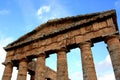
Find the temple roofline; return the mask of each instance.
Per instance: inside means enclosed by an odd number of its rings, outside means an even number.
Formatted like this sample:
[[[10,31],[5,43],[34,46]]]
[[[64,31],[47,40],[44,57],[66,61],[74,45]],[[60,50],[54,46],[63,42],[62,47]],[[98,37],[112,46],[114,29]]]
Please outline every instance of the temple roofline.
[[[24,44],[29,43],[35,40],[47,38],[46,37],[52,36],[59,33],[59,32],[67,30],[79,25],[81,25],[91,23],[97,20],[98,20],[108,17],[112,15],[113,19],[114,19],[114,23],[116,27],[116,31],[117,29],[118,31],[117,24],[116,20],[117,22],[116,17],[116,12],[114,9],[112,10],[101,12],[93,13],[89,14],[81,15],[69,17],[57,19],[49,20],[45,23],[37,27],[37,28],[30,32],[24,35],[15,41],[9,44],[5,47],[3,48],[6,50],[8,50],[12,48],[20,46]],[[51,33],[41,35],[36,39],[32,39],[32,38],[28,40],[23,40],[27,37],[25,36],[28,36],[37,32],[40,30],[42,30],[42,28],[47,27],[53,24],[57,24],[64,23],[66,21],[75,21],[75,20],[79,21],[80,19],[81,21],[77,23],[76,21],[75,25],[66,27],[62,29],[55,31],[54,31]]]

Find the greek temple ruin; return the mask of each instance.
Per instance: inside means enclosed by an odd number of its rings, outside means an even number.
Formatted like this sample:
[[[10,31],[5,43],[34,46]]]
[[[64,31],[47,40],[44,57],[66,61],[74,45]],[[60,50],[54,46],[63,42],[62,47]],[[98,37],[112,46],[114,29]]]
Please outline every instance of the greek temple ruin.
[[[96,72],[93,59],[91,48],[94,44],[99,42],[104,41],[107,46],[108,51],[110,55],[114,72],[116,80],[120,80],[120,48],[119,31],[117,23],[117,19],[116,12],[115,10],[110,10],[108,11],[100,12],[82,15],[75,16],[57,19],[50,20],[43,24],[42,24],[32,31],[24,35],[15,41],[9,44],[5,47],[4,48],[6,52],[7,52],[5,61],[2,63],[6,66],[5,67],[3,75],[2,80],[11,80],[13,69],[13,67],[17,67],[18,71],[17,78],[17,80],[26,80],[27,73],[30,73],[31,79],[32,80],[69,80],[68,76],[68,72],[67,57],[67,52],[74,48],[79,48],[81,52],[80,54],[81,54],[82,63],[83,79],[86,80],[97,80]],[[52,75],[46,77],[46,69],[45,60],[52,54],[57,54],[57,71],[54,73],[55,79],[52,79],[53,74],[50,74]],[[30,64],[36,57],[37,61],[36,59],[36,65],[34,69],[34,74],[31,73],[32,68],[30,68]],[[35,77],[33,79],[32,75],[33,76]]]

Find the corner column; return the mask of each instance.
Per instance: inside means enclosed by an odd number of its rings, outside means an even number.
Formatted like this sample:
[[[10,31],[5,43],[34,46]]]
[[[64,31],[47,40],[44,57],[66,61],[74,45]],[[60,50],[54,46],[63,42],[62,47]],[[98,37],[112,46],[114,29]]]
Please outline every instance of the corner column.
[[[68,70],[67,61],[66,54],[67,50],[65,49],[60,49],[59,51],[58,49],[57,56],[57,80],[68,80]]]
[[[27,76],[28,66],[28,60],[26,59],[22,59],[19,63],[19,67],[18,70],[19,68],[18,73],[17,80],[26,80]]]
[[[2,80],[11,80],[13,68],[13,63],[11,62],[6,62],[8,63],[4,63],[5,67],[5,69],[3,75]]]
[[[95,70],[94,63],[92,55],[91,46],[91,42],[85,42],[80,44],[81,54],[82,63],[83,75],[83,79],[86,80],[97,80],[96,71]]]
[[[112,36],[107,36],[105,40],[105,41],[107,44],[108,49],[111,59],[114,71],[116,79],[116,80],[120,80],[120,44],[119,37],[116,35],[110,35]]]
[[[46,55],[44,54],[40,54],[37,59],[36,67],[35,74],[35,80],[45,80],[45,69],[46,71],[45,64],[45,59]]]

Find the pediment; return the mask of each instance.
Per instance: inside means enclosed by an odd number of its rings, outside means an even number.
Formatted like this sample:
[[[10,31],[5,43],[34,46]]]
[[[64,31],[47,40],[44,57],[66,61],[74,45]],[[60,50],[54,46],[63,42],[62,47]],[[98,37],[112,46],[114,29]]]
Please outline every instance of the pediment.
[[[15,41],[6,46],[5,49],[10,49],[10,48],[18,46],[32,41],[38,39],[44,39],[48,37],[54,36],[54,35],[58,34],[63,31],[66,31],[73,28],[77,26],[82,27],[84,26],[82,25],[91,24],[96,21],[103,20],[103,19],[111,17],[111,14],[113,18],[116,19],[116,14],[115,10],[110,10],[108,11],[101,12],[88,14],[82,15],[74,16],[63,18],[58,19],[48,20],[46,23],[42,24],[32,31],[24,35]],[[116,21],[115,19],[114,22],[116,25],[117,27]]]

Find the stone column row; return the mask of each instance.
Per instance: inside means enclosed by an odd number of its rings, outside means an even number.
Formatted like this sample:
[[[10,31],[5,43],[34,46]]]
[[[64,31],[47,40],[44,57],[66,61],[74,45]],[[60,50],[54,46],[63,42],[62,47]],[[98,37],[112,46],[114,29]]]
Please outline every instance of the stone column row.
[[[96,75],[94,67],[94,63],[93,62],[91,48],[90,50],[91,44],[88,42],[84,42],[86,43],[80,44],[81,52],[82,52],[81,56],[82,54],[82,58],[83,70],[84,80],[96,80]],[[57,80],[68,80],[68,70],[67,61],[67,57],[66,55],[67,49],[63,48],[57,51]],[[45,56],[46,58],[45,52],[44,54],[40,54],[37,58],[37,62],[35,74],[35,80],[44,80],[45,78]],[[27,71],[28,65],[28,61],[26,59],[22,59],[19,63],[19,68],[17,80],[26,80],[27,73],[28,69]],[[12,65],[10,64],[7,67],[6,65],[5,73],[9,68],[9,71],[12,71]],[[10,80],[10,78],[12,76],[8,77],[9,79],[6,79],[6,78],[2,80]],[[11,76],[11,73],[10,74]]]
[[[83,76],[84,80],[97,80],[96,73],[94,65],[93,56],[92,58],[91,43],[89,42],[83,42],[85,43],[81,43],[79,47],[80,47],[81,52],[82,66],[83,72]],[[113,35],[111,36],[107,36],[105,39],[106,44],[107,42],[109,52],[111,57],[113,67],[116,79],[116,80],[120,80],[120,42],[118,36]],[[57,51],[57,80],[68,80],[68,73],[67,58],[66,54],[67,50],[64,48],[63,48]],[[37,58],[37,64],[35,74],[35,80],[45,80],[45,70],[46,68],[45,63],[45,59],[46,57],[45,52],[44,54],[40,54]],[[28,69],[27,70],[28,66],[28,62],[27,59],[22,59],[19,63],[19,69],[18,73],[17,80],[26,80],[27,73]],[[13,67],[13,66],[12,62],[8,62],[5,64],[5,68],[4,73],[2,79],[3,80],[11,80],[12,73]]]
[[[58,50],[57,55],[57,80],[68,80],[68,70],[67,66],[66,51],[68,50],[64,49],[60,49],[62,50]],[[31,80],[35,80],[33,79],[38,80],[45,80],[45,70],[46,72],[45,59],[46,57],[45,52],[44,54],[40,54],[37,58],[36,68],[35,73],[35,77],[31,75]],[[28,66],[28,61],[27,59],[23,59],[19,61],[18,73],[17,80],[26,80],[27,76]],[[11,80],[13,66],[12,62],[8,62],[5,67],[4,75],[3,76],[2,80]]]

